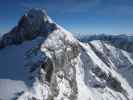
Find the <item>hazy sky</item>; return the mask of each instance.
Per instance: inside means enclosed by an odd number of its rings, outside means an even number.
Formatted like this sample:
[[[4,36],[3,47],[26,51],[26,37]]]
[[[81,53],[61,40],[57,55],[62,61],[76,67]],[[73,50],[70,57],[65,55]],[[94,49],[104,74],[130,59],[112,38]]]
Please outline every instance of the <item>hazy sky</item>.
[[[37,8],[45,8],[50,16],[52,17],[54,21],[63,26],[70,31],[76,33],[81,33],[85,34],[98,33],[117,34],[121,33],[124,34],[133,34],[133,0],[0,0],[0,33],[8,32],[12,27],[16,25],[19,19],[28,9],[36,7]]]

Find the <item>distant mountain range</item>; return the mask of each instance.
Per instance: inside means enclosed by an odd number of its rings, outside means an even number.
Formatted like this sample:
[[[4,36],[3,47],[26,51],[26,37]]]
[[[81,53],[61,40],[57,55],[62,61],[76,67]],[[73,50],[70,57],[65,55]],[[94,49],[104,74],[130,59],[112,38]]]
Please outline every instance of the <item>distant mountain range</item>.
[[[23,15],[17,25],[9,32],[3,35],[0,40],[0,100],[133,100],[133,41],[132,36],[120,35],[122,36],[109,36],[105,35],[81,37],[79,40],[74,37],[71,32],[66,30],[52,20],[47,14],[45,10],[39,9],[31,9],[27,13]]]
[[[100,40],[105,41],[110,43],[118,48],[123,49],[129,52],[133,52],[133,35],[108,35],[103,34],[99,35],[95,35],[87,36],[79,37],[79,40],[83,42],[87,42],[85,43],[95,40]]]

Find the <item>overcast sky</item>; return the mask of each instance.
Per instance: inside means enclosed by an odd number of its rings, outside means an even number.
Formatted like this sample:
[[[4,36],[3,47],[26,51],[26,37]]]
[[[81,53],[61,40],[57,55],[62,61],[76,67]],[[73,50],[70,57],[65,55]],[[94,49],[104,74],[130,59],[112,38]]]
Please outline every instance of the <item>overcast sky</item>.
[[[16,25],[19,19],[24,13],[28,11],[28,9],[36,7],[37,8],[42,8],[46,9],[50,17],[52,17],[54,21],[63,26],[70,31],[74,33],[91,34],[107,33],[108,34],[133,34],[133,0],[0,0],[0,33],[4,33],[9,31],[10,29]]]

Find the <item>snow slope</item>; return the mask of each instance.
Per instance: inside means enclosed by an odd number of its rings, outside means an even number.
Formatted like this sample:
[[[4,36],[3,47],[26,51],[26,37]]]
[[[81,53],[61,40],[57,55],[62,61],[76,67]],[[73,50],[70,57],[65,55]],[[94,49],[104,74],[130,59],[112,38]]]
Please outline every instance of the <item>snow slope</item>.
[[[28,76],[26,71],[25,64],[26,64],[25,61],[26,61],[25,54],[27,51],[27,50],[31,50],[30,49],[39,45],[38,43],[41,41],[41,38],[39,38],[37,39],[32,41],[26,42],[20,45],[17,46],[13,45],[15,46],[10,46],[4,49],[1,49],[0,52],[0,91],[1,89],[0,94],[0,98],[3,100],[10,100],[12,98],[11,94],[14,95],[18,92],[21,92],[25,90],[27,86],[28,85],[30,84],[27,77]],[[10,97],[10,99],[7,98]]]
[[[98,40],[92,41],[88,43],[83,43],[74,38],[72,34],[51,20],[44,10],[36,9],[32,9],[21,19],[19,23],[14,30],[4,35],[0,42],[0,95],[0,99],[5,100],[133,100],[133,81],[132,76],[133,58],[132,53],[119,49],[112,45],[103,41]],[[28,28],[34,28],[32,30]]]

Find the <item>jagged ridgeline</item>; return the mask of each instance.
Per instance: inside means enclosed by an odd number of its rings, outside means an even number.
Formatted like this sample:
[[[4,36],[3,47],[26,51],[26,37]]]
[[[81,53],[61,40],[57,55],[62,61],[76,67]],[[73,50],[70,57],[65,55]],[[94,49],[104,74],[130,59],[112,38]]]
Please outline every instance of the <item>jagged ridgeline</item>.
[[[119,48],[125,50],[129,52],[133,52],[133,35],[130,36],[126,35],[112,35],[100,34],[102,35],[97,35],[85,36],[79,37],[79,40],[83,42],[88,43],[91,41],[96,40],[101,40],[107,42],[111,44],[117,48]]]
[[[16,26],[9,32],[2,37],[0,41],[0,48],[3,48],[9,45],[18,44],[19,44],[25,41],[34,39],[35,38],[38,36],[42,36],[47,37],[48,34],[57,29],[56,25],[52,22],[51,22],[47,15],[46,11],[45,10],[37,9],[38,10],[31,9],[28,13],[24,14],[19,21],[17,26]]]
[[[0,41],[0,48],[0,98],[3,100],[133,100],[133,53],[126,50],[120,48],[116,48],[116,46],[107,42],[103,40],[92,40],[86,43],[82,43],[74,37],[73,37],[72,33],[64,29],[53,21],[51,19],[44,10],[40,9],[31,9],[21,18],[17,26],[8,33],[3,36]]]

